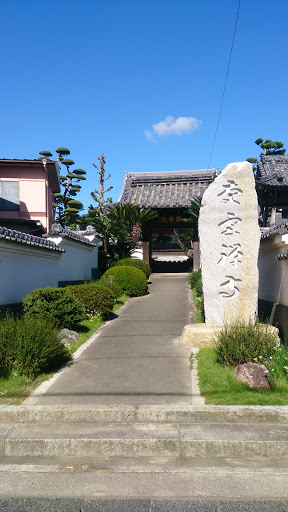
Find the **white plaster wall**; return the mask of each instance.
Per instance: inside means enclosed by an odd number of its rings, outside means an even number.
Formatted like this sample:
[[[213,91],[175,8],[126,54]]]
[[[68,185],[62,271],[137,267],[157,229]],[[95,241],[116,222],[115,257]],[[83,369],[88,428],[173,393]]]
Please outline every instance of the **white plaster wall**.
[[[37,247],[32,248],[23,244],[18,244],[0,239],[0,305],[20,303],[24,297],[31,291],[35,289],[49,286],[53,286],[57,287],[59,281],[67,281],[90,280],[92,276],[91,269],[98,268],[98,247],[91,246],[75,241],[71,239],[64,238],[59,241],[59,247],[67,251],[64,253],[48,250],[44,250]]]
[[[58,285],[58,269],[61,253],[35,248],[34,249],[24,245],[7,242],[0,240],[0,305],[20,303],[23,297],[33,290],[38,288]]]
[[[143,246],[139,244],[131,253],[131,257],[134,258],[138,259],[143,260]]]
[[[260,246],[258,265],[259,269],[259,298],[272,302],[288,306],[288,260],[279,261],[276,257],[279,253],[284,253],[288,251],[288,239],[287,235],[276,235],[272,238],[262,240]]]
[[[62,239],[58,246],[66,251],[62,256],[59,263],[59,281],[88,280],[92,278],[91,268],[98,268],[98,247],[87,245],[68,238],[62,238]],[[51,240],[57,243],[54,237]]]

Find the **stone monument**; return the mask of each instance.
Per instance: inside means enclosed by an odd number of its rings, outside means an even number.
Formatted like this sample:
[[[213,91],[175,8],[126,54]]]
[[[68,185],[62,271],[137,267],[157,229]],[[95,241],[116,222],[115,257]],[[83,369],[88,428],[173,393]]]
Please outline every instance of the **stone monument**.
[[[260,230],[258,224],[258,205],[253,172],[251,164],[247,162],[230,163],[211,184],[206,190],[203,196],[199,219],[199,232],[202,276],[205,316],[205,324],[186,326],[186,337],[191,338],[191,342],[185,342],[185,327],[183,333],[183,343],[192,346],[199,346],[212,337],[215,328],[221,328],[224,324],[240,318],[246,322],[255,321],[257,313],[258,295],[258,268],[257,264],[260,240]]]
[[[207,189],[203,196],[199,219],[199,232],[202,276],[205,316],[205,324],[212,327],[221,326],[238,318],[248,322],[256,320],[258,299],[258,257],[260,238],[260,229],[258,223],[258,205],[254,177],[251,164],[247,162],[229,164]]]

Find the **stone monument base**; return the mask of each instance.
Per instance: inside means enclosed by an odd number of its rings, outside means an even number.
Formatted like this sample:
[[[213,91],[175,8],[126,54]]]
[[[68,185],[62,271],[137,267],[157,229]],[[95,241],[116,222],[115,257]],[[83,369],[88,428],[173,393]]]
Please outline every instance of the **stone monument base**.
[[[200,323],[196,324],[190,324],[185,326],[182,333],[181,342],[182,344],[188,346],[193,347],[214,346],[214,334],[218,331],[222,329],[222,327],[209,327],[204,323]],[[273,333],[277,333],[278,337],[277,343],[280,344],[279,332],[276,326],[269,325],[269,330]],[[261,324],[265,327],[266,327],[266,324]]]
[[[198,323],[196,324],[190,324],[185,326],[182,333],[182,344],[187,346],[194,347],[213,346],[214,335],[217,331],[221,330],[221,327],[209,327],[204,324],[206,323]]]

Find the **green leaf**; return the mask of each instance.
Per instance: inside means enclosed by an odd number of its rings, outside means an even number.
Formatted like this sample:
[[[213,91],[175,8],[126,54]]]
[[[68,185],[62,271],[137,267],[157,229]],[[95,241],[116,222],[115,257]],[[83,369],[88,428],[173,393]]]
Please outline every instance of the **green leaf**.
[[[76,168],[78,169],[73,169],[73,171],[76,175],[77,174],[81,175],[86,174],[86,171],[80,168]]]
[[[56,149],[56,153],[58,153],[60,155],[68,155],[70,154],[70,150],[69,149],[64,147],[59,147],[61,148]]]
[[[71,159],[63,159],[62,162],[63,165],[69,166],[75,164],[75,162]]]
[[[44,156],[45,157],[52,157],[52,153],[49,151],[43,151],[39,152],[39,154]]]
[[[69,208],[71,205],[72,207],[81,208],[83,205],[80,201],[72,199],[68,201]]]
[[[72,178],[78,178],[78,176],[72,173],[68,173],[67,176],[67,177]]]

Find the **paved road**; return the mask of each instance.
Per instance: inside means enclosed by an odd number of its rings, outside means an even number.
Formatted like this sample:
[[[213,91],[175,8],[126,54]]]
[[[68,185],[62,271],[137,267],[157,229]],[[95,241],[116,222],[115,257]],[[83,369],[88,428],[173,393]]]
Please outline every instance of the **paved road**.
[[[7,512],[80,512],[80,510],[84,512],[287,512],[288,508],[288,501],[245,501],[241,500],[237,501],[205,500],[164,500],[144,499],[130,499],[126,500],[118,499],[81,500],[75,499],[33,499],[29,498],[17,499],[6,499],[0,499],[0,510]]]
[[[133,299],[122,311],[118,317],[107,325],[100,337],[82,354],[81,358],[60,377],[37,402],[37,405],[84,405],[91,404],[96,405],[129,404],[133,405],[144,404],[191,404],[191,375],[188,359],[192,349],[180,345],[180,338],[184,325],[188,324],[188,295],[189,289],[186,275],[153,277],[148,296]]]

